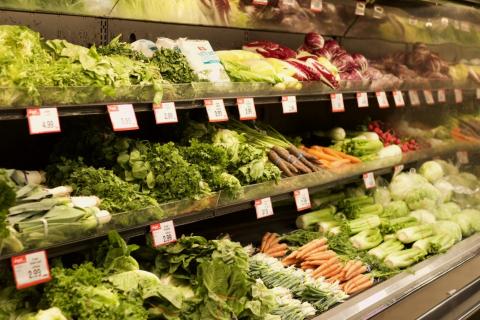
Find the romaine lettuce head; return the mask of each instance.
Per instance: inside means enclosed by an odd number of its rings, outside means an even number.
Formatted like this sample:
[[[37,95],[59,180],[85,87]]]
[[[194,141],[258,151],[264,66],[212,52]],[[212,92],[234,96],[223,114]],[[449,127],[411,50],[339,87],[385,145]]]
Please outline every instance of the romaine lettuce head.
[[[426,183],[417,187],[413,187],[409,192],[408,190],[405,197],[405,201],[411,210],[423,209],[432,210],[436,207],[437,202],[440,197],[440,192],[434,187],[430,183]]]
[[[418,221],[421,223],[426,223],[424,224],[432,223],[436,222],[436,218],[434,214],[427,210],[423,209],[419,209],[412,212],[408,215],[414,217]]]
[[[428,180],[427,180],[422,176],[418,174],[409,172],[410,173],[402,173],[393,178],[392,182],[391,182],[389,187],[391,195],[394,200],[404,200],[409,192],[414,188],[420,186],[424,184],[428,184]]]
[[[410,211],[407,205],[404,201],[393,201],[384,206],[384,210],[382,214],[381,213],[381,217],[399,217],[406,216],[409,212]]]
[[[480,210],[472,209],[466,209],[461,212],[461,213],[469,216],[471,220],[471,224],[473,228],[474,228],[476,232],[480,232]]]
[[[434,161],[426,161],[428,162],[423,163],[419,170],[419,173],[428,180],[428,181],[432,183],[438,180],[443,177],[444,173],[444,172],[441,165]]]

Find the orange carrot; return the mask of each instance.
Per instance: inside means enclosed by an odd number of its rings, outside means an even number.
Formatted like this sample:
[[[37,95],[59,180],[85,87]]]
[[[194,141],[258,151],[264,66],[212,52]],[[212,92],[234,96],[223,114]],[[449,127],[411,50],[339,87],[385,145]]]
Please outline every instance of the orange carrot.
[[[322,272],[326,269],[330,267],[330,266],[334,264],[338,261],[338,257],[335,256],[331,258],[330,259],[315,270],[315,273],[320,273]]]
[[[345,279],[348,280],[366,272],[367,270],[366,266],[363,265],[358,268],[354,270],[350,273],[348,278]]]
[[[336,256],[336,254],[335,252],[331,250],[329,250],[322,252],[313,254],[306,257],[305,260],[318,260],[329,259],[335,256]]]
[[[364,283],[370,281],[371,278],[369,276],[361,274],[355,277],[347,282],[344,288],[345,290],[345,292],[349,292],[351,289]]]
[[[347,292],[345,293],[350,294],[351,294],[359,292],[364,290],[372,286],[373,285],[373,281],[369,281],[352,288]]]
[[[326,244],[327,240],[324,238],[320,238],[322,239],[316,239],[312,241],[301,247],[298,251],[299,251],[297,254],[297,258],[301,259],[310,252]]]
[[[346,272],[345,279],[351,279],[350,274],[354,271],[362,266],[362,262],[360,261],[355,261],[349,268]]]
[[[307,254],[303,257],[306,258],[316,254],[320,254],[324,252],[328,249],[328,245],[321,245],[317,247],[306,253]]]
[[[269,254],[270,253],[279,251],[283,251],[289,248],[287,244],[276,244],[278,245],[271,246],[265,253]]]
[[[287,250],[285,249],[281,250],[266,253],[272,257],[281,257],[285,256],[285,255],[287,252]]]
[[[266,232],[268,233],[265,233],[262,239],[260,251],[264,253],[265,247],[266,242],[270,235],[270,232]]]
[[[323,272],[322,271],[322,276],[324,276],[326,278],[332,277],[340,272],[342,268],[341,264],[338,263],[333,265],[332,266]]]
[[[351,163],[350,160],[346,159],[339,159],[341,160],[332,161],[331,164],[331,168],[337,168],[347,164],[350,164]]]
[[[343,152],[339,151],[329,148],[323,148],[323,152],[330,155],[338,157],[344,159],[348,160],[352,163],[360,163],[361,161],[359,158],[349,155]]]

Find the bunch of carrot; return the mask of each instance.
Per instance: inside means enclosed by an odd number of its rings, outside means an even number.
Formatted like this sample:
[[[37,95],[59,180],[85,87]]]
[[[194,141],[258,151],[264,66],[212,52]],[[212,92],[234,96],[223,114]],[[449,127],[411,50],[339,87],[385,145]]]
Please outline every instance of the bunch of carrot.
[[[272,257],[282,257],[286,255],[288,249],[288,245],[286,244],[282,244],[280,243],[280,239],[277,234],[268,232],[263,236],[260,251],[261,252],[268,255]]]
[[[362,162],[359,158],[349,155],[340,151],[335,150],[331,148],[314,145],[309,148],[301,145],[301,150],[313,156],[321,162],[324,167],[329,168],[338,168],[344,165],[358,163]]]
[[[328,283],[339,282],[343,290],[348,294],[358,292],[367,288],[373,285],[373,278],[370,274],[366,274],[367,268],[361,261],[355,260],[350,260],[345,263],[342,262],[337,254],[333,251],[328,249],[327,239],[326,238],[316,239],[295,250],[282,260],[283,264],[288,266],[295,265],[300,267],[305,270],[309,269],[313,270],[311,275],[316,279],[321,277],[325,278]]]

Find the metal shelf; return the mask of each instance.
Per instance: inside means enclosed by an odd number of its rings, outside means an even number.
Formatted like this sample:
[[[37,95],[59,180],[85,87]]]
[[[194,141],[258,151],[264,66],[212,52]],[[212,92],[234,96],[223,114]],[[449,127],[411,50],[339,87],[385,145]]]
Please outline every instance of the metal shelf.
[[[234,200],[230,199],[220,192],[213,195],[206,200],[183,200],[166,204],[162,207],[167,215],[160,220],[153,216],[149,219],[142,213],[145,221],[130,227],[120,227],[114,223],[117,219],[113,218],[109,229],[103,229],[93,234],[87,234],[80,238],[74,239],[49,246],[40,248],[30,248],[22,253],[36,251],[42,249],[48,250],[49,258],[81,250],[90,247],[92,243],[103,239],[109,230],[115,229],[125,238],[140,236],[149,233],[149,225],[162,221],[173,220],[176,226],[191,224],[196,222],[253,208],[253,200],[270,197],[274,204],[284,200],[293,199],[293,191],[306,188],[312,193],[353,182],[359,181],[364,173],[371,172],[377,175],[384,175],[393,173],[392,167],[403,164],[407,168],[413,166],[417,163],[436,157],[445,157],[451,155],[460,150],[478,152],[478,145],[456,143],[447,145],[441,148],[423,150],[406,154],[401,161],[391,160],[373,161],[349,166],[338,172],[324,171],[282,179],[279,183],[270,182],[244,187],[244,195],[240,198]],[[140,212],[127,212],[125,216],[119,215],[119,220],[134,216]],[[0,257],[0,261],[8,259],[20,253],[8,253]]]
[[[314,318],[314,320],[320,320],[327,319],[331,320],[366,319],[370,318],[412,293],[437,279],[457,267],[476,256],[480,255],[480,234],[477,234],[465,239],[451,248],[446,253],[432,257],[420,263],[390,279],[383,282],[364,292],[357,295],[343,303],[324,313]]]

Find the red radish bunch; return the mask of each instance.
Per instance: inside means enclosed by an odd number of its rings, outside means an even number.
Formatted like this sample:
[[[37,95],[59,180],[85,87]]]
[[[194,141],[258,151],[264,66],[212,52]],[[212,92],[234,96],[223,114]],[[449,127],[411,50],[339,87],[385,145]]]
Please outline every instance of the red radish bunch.
[[[382,142],[383,142],[384,146],[388,146],[394,144],[399,145],[402,151],[405,152],[411,151],[418,150],[420,147],[418,143],[415,139],[407,139],[402,141],[395,133],[392,129],[385,130],[385,126],[382,122],[378,121],[372,121],[368,126],[368,130],[377,134]]]

